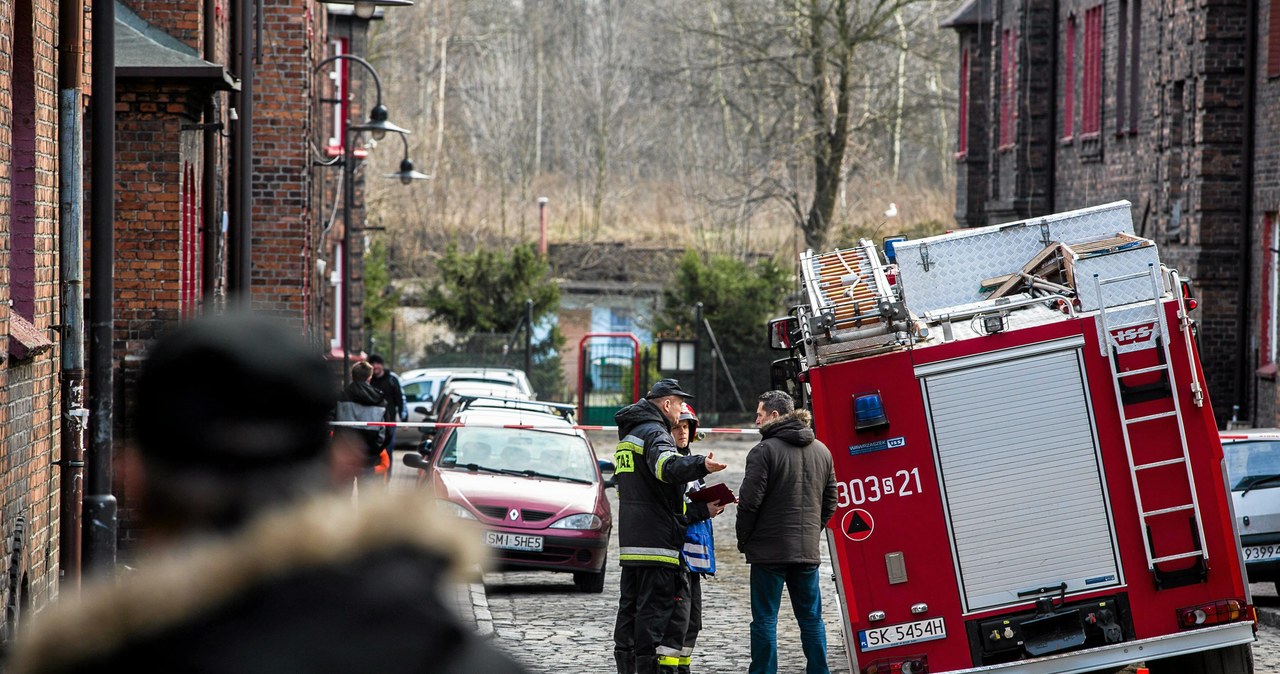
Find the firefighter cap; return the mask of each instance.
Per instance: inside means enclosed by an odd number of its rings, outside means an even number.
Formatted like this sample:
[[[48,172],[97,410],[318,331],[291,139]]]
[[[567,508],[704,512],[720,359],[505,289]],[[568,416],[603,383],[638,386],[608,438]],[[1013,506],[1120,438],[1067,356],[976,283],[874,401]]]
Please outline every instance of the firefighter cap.
[[[677,379],[667,378],[656,381],[645,397],[650,400],[669,396],[678,396],[685,399],[691,399],[695,397],[682,389]]]

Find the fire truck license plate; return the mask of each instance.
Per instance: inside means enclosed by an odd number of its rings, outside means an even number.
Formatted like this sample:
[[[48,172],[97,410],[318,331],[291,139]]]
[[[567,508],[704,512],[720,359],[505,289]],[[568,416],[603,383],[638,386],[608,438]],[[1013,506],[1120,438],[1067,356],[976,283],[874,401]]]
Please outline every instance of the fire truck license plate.
[[[860,650],[864,652],[886,648],[899,645],[945,638],[946,634],[943,618],[938,617],[925,620],[864,630],[858,633]]]
[[[1243,547],[1244,559],[1247,562],[1268,560],[1280,558],[1280,544],[1270,544],[1272,545],[1250,546]]]
[[[485,543],[492,547],[520,551],[539,552],[543,551],[543,540],[541,536],[511,534],[495,532],[485,532]]]

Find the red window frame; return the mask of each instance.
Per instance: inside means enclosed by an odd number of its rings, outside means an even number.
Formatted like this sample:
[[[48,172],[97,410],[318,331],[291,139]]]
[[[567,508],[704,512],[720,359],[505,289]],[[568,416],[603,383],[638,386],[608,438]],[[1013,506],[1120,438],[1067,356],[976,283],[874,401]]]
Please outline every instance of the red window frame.
[[[957,157],[963,157],[967,155],[968,135],[968,113],[970,89],[970,48],[966,45],[962,50],[961,61],[959,91],[958,129],[958,140]]]
[[[1017,35],[1012,29],[1004,29],[1002,36],[1001,69],[1001,104],[1000,137],[999,144],[1002,149],[1013,146],[1013,127],[1015,115],[1016,81],[1016,71],[1015,64]]]
[[[330,97],[327,101],[329,113],[331,133],[326,146],[326,155],[331,156],[341,156],[344,151],[347,131],[345,121],[349,118],[350,96],[350,65],[347,59],[337,59],[330,64]],[[330,39],[330,57],[349,53],[349,40],[343,36]]]
[[[1075,63],[1076,19],[1075,14],[1068,16],[1064,46],[1064,78],[1062,120],[1063,118],[1062,137],[1065,141],[1072,139],[1074,132],[1075,80]]]
[[[1103,5],[1098,5],[1085,11],[1085,24],[1082,93],[1081,128],[1082,135],[1089,136],[1100,134],[1101,129],[1102,55],[1102,29]]]
[[[1275,0],[1269,0],[1269,14],[1267,43],[1268,47],[1267,62],[1267,68],[1268,78],[1280,77],[1280,3]]]

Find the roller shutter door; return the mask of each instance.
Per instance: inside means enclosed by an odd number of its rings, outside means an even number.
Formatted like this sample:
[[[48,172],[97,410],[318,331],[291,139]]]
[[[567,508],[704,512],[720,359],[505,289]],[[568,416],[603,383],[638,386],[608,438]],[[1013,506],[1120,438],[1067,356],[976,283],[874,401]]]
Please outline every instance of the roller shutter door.
[[[1096,443],[1077,349],[1020,357],[922,377],[930,413],[933,436],[964,604],[971,611],[1022,601],[1018,592],[1067,583],[1067,592],[1119,585],[1118,557],[1101,477]]]

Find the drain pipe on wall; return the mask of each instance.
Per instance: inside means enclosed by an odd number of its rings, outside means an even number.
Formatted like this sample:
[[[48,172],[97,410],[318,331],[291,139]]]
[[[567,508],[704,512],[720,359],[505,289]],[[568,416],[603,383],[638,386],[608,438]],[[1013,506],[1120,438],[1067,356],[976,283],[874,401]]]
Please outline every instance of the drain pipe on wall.
[[[1243,134],[1243,150],[1244,198],[1242,202],[1242,224],[1239,267],[1242,272],[1237,303],[1237,351],[1239,361],[1234,396],[1237,409],[1244,409],[1248,398],[1254,398],[1249,423],[1255,427],[1259,427],[1258,413],[1257,358],[1249,358],[1253,343],[1250,316],[1253,270],[1252,257],[1254,217],[1253,202],[1255,191],[1254,179],[1255,129],[1256,118],[1255,109],[1256,77],[1258,70],[1256,28],[1246,21],[1246,43],[1244,108],[1246,119]],[[1259,16],[1259,0],[1250,0],[1247,4],[1250,18]],[[1263,246],[1270,246],[1270,241],[1264,241]],[[1269,420],[1266,425],[1272,425],[1275,420]],[[1254,386],[1246,386],[1252,380]],[[1272,8],[1280,7],[1273,2]],[[1259,270],[1265,274],[1269,270]]]
[[[99,575],[112,573],[116,562],[117,502],[112,492],[113,484],[114,362],[113,353],[114,309],[114,205],[115,103],[116,99],[114,39],[115,3],[99,1],[93,7],[91,26],[93,39],[91,57],[92,64],[91,231],[89,362],[90,438],[84,500],[83,564],[89,574]]]
[[[85,426],[89,413],[84,405],[83,239],[83,89],[84,71],[84,0],[67,0],[59,4],[60,45],[59,50],[59,239],[60,261],[61,410],[62,420],[60,470],[59,559],[60,589],[75,595],[79,592],[81,572],[81,527],[84,490]]]

